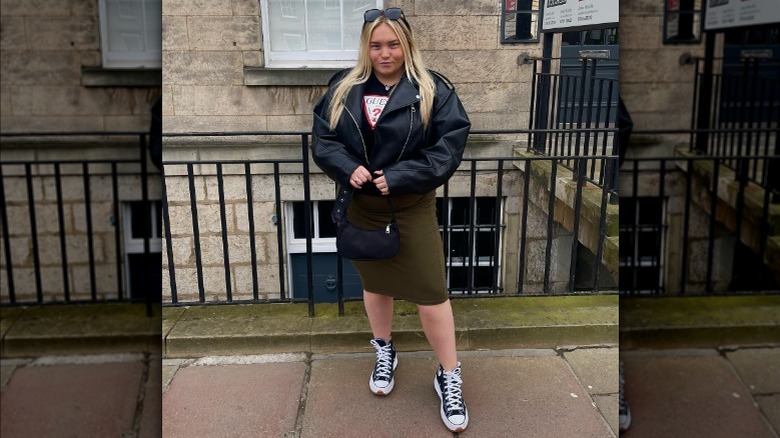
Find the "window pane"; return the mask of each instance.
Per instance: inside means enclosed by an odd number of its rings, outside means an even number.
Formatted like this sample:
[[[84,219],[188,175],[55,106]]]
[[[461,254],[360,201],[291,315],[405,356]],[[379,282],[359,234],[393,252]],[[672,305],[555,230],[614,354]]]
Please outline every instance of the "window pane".
[[[495,236],[494,232],[490,231],[481,231],[477,233],[476,245],[476,249],[477,257],[483,257],[488,258],[494,256],[494,242]]]
[[[269,12],[268,22],[270,30],[270,36],[271,50],[276,51],[302,51],[306,50],[305,28],[305,8],[303,0],[268,0]]]
[[[295,239],[305,239],[305,207],[304,209],[305,202],[293,202],[293,233]],[[312,237],[313,235],[313,229],[312,231]]]
[[[468,256],[468,232],[452,232],[451,235],[449,249],[451,257],[463,258]]]
[[[652,224],[661,225],[662,203],[662,198],[643,198],[640,200],[639,219],[639,224]]]
[[[106,0],[106,12],[108,32],[108,39],[107,46],[110,51],[141,52],[145,50],[144,26],[145,18],[143,12],[143,4],[141,1],[121,0]]]
[[[308,50],[341,50],[341,21],[339,1],[316,0],[314,1],[309,1],[307,11],[308,18],[307,22],[308,26],[308,42],[307,46]]]
[[[364,20],[363,13],[367,10],[376,8],[376,2],[373,0],[343,0],[344,32],[344,50],[357,50],[359,45],[359,40],[360,34]]]
[[[633,238],[633,234],[630,230],[624,231],[622,228],[619,234],[619,247],[620,261],[623,263],[630,263],[633,256],[634,246]],[[620,213],[622,216],[622,209]]]
[[[335,201],[319,201],[318,206],[319,238],[336,238],[336,228],[331,218],[331,212]]]
[[[494,269],[489,266],[478,266],[474,268],[474,282],[475,288],[492,289],[494,277]]]
[[[496,206],[496,202],[494,198],[483,197],[481,198],[477,198],[477,224],[488,225],[493,225],[495,222]]]
[[[154,230],[150,220],[153,216],[159,220],[159,214],[161,203],[158,201],[152,201],[147,205],[140,201],[135,201],[130,203],[131,225],[131,238],[135,239],[137,238],[152,237],[151,234]],[[159,222],[156,228],[159,230]],[[159,237],[159,233],[153,237]]]
[[[504,29],[503,40],[516,40],[520,41],[529,40],[534,40],[538,38],[538,13],[534,12],[535,13],[508,13],[504,15],[505,24]]]
[[[449,274],[449,287],[452,289],[466,289],[467,285],[467,267],[451,267]]]
[[[469,205],[469,198],[450,198],[452,207],[450,215],[450,225],[465,225],[469,223],[468,217]]]
[[[145,24],[146,46],[146,51],[159,51],[162,45],[162,0],[145,0]]]

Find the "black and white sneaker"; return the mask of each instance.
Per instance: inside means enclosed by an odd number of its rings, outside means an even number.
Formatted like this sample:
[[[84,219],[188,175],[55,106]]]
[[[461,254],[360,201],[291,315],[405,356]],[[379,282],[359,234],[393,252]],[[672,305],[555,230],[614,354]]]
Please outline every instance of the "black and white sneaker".
[[[398,364],[398,360],[392,340],[388,342],[381,338],[377,338],[370,341],[376,350],[376,363],[373,371],[370,377],[369,384],[370,390],[377,395],[388,395],[393,390],[394,384],[394,372]]]
[[[445,372],[440,364],[434,382],[434,387],[440,399],[440,416],[446,427],[453,432],[460,432],[466,429],[469,420],[468,413],[462,394],[461,364],[459,361],[457,366],[452,372]]]

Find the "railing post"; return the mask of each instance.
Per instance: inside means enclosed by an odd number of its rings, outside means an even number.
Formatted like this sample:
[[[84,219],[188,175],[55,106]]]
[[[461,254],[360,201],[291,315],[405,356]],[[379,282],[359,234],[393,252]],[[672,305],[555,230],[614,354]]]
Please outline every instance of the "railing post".
[[[307,288],[308,312],[310,317],[315,317],[313,281],[313,254],[312,235],[311,231],[312,225],[311,197],[310,190],[309,155],[308,138],[308,134],[302,134],[301,139],[302,154],[303,174],[304,196],[304,207],[306,250]]]
[[[143,223],[144,225],[144,263],[148,263],[150,254],[151,220],[148,191],[148,183],[147,179],[148,175],[146,151],[146,134],[139,134],[139,156],[141,168],[142,202],[142,209],[144,217]],[[152,298],[151,292],[149,289],[149,274],[145,268],[142,277],[142,288],[146,296],[145,302],[146,306],[146,313],[149,318],[153,315]]]
[[[537,116],[531,115],[536,118],[535,129],[540,130],[548,129],[546,116],[549,110],[550,88],[550,77],[553,37],[553,33],[543,33],[543,47],[541,73],[537,82],[538,90],[536,104]],[[533,149],[543,154],[546,141],[547,133],[534,131],[534,136]]]
[[[717,91],[713,89],[713,72],[715,37],[715,33],[710,31],[705,31],[705,55],[704,64],[698,91],[698,108],[695,109],[696,115],[696,130],[703,130],[710,129],[709,120],[711,108],[711,100],[712,93]],[[709,139],[709,134],[706,132],[696,132],[695,150],[701,153],[706,153]]]
[[[2,163],[0,163],[0,215],[3,237],[3,246],[6,264],[6,273],[8,281],[8,288],[9,300],[12,305],[16,302],[15,293],[15,288],[13,272],[13,266],[11,254],[11,249],[8,222],[7,208],[5,196],[3,168]]]

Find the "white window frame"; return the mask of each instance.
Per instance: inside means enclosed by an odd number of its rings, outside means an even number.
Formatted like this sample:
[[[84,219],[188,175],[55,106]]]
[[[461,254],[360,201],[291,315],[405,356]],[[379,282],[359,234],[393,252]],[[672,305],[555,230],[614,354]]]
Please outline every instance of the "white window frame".
[[[293,293],[294,273],[292,267],[292,263],[293,255],[306,253],[306,238],[295,238],[294,223],[294,211],[293,204],[299,202],[303,204],[306,201],[289,201],[284,203],[283,209],[287,249],[286,262],[288,267],[286,275],[289,288],[288,292],[291,297]],[[313,225],[312,248],[312,254],[319,253],[337,253],[336,238],[320,238],[319,220],[320,212],[320,201],[313,201],[312,214],[311,218]],[[330,215],[330,211],[321,213]]]
[[[358,56],[358,50],[328,50],[285,52],[275,52],[271,50],[271,42],[268,0],[260,0],[262,26],[263,48],[266,68],[344,68],[354,66]],[[330,3],[338,2],[340,7],[345,2],[353,2],[359,0],[325,0],[326,7],[334,7]],[[367,3],[375,1],[375,8],[383,9],[383,0],[362,0]],[[303,0],[304,8],[307,10],[308,0]],[[304,15],[305,22],[308,15]],[[341,25],[343,29],[343,16]]]
[[[122,238],[123,236],[124,281],[126,294],[129,298],[131,294],[130,262],[128,257],[132,254],[144,254],[144,238],[134,238],[132,235],[132,206],[133,202],[122,202]],[[149,200],[149,209],[151,228],[149,242],[149,253],[162,253],[162,242],[160,225],[156,220],[158,208],[161,208],[161,201],[157,200]]]
[[[162,67],[162,52],[160,47],[155,50],[148,50],[141,52],[113,52],[109,50],[108,43],[108,25],[107,8],[106,4],[108,0],[98,0],[101,59],[103,68],[114,68],[118,69],[141,68],[158,69]],[[141,6],[145,17],[145,11],[148,6],[147,0],[140,0]],[[161,29],[145,29],[144,37],[148,38],[149,32],[163,31]]]
[[[284,216],[288,254],[306,253],[306,238],[295,238],[294,233],[294,211],[293,204],[298,202],[303,203],[306,201],[292,201],[284,203]],[[331,252],[336,253],[336,238],[319,238],[319,218],[320,214],[325,214],[330,215],[329,211],[321,213],[319,207],[320,201],[313,200],[312,216],[313,226],[314,232],[312,238],[312,253]]]

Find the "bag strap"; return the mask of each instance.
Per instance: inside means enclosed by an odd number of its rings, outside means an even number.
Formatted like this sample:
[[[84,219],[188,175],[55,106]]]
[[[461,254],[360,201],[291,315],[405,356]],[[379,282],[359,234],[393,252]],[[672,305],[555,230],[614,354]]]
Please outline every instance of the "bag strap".
[[[354,194],[354,189],[346,187],[340,186],[331,213],[331,218],[334,224],[340,224],[344,219],[348,208]],[[390,207],[391,212],[394,222],[396,219],[395,210],[390,199],[390,194],[386,198]]]

